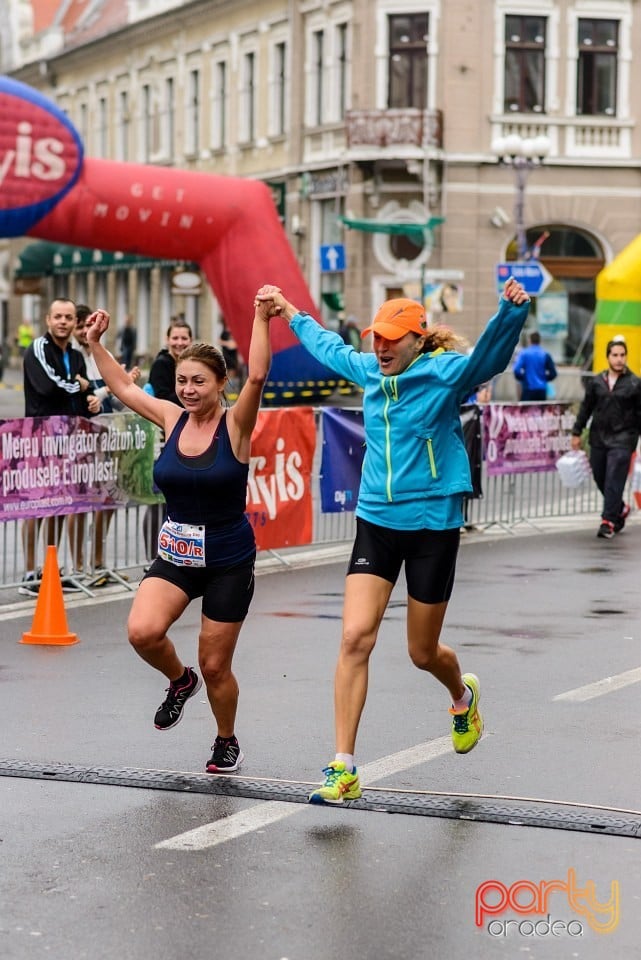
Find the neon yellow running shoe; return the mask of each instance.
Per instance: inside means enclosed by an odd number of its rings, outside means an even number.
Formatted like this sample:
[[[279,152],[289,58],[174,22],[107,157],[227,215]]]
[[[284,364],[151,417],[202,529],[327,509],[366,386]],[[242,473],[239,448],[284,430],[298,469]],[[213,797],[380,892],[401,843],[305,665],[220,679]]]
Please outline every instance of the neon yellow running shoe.
[[[479,740],[483,731],[483,720],[478,707],[480,696],[480,684],[478,678],[473,674],[463,674],[462,679],[464,684],[472,693],[472,699],[467,710],[463,711],[455,711],[453,707],[448,711],[453,715],[452,740],[455,751],[460,754],[465,754],[472,750]]]
[[[359,799],[361,795],[358,773],[355,767],[352,773],[347,771],[343,762],[333,761],[322,771],[325,775],[325,782],[311,793],[308,802],[312,804],[322,804],[339,805],[345,800]]]

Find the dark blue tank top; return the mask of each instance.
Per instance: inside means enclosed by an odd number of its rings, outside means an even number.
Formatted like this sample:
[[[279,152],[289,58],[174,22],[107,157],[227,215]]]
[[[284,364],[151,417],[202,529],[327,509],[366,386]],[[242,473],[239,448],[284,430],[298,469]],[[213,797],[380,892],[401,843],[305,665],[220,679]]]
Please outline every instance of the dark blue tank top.
[[[175,522],[202,525],[206,527],[205,556],[207,566],[218,566],[238,563],[250,558],[255,553],[255,541],[252,527],[246,516],[246,491],[249,466],[237,460],[232,450],[227,429],[226,411],[220,421],[216,433],[207,451],[195,457],[186,456],[179,451],[179,439],[189,415],[184,411],[168,438],[154,466],[154,481],[165,497],[168,517]]]

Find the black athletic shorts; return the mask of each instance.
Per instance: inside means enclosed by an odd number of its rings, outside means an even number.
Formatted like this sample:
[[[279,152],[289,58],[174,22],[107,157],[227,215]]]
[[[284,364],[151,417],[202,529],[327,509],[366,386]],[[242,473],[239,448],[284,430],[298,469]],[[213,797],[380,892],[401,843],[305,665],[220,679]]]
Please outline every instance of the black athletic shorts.
[[[177,566],[157,556],[143,579],[151,577],[160,578],[177,586],[192,600],[202,596],[202,612],[208,618],[216,622],[231,623],[243,621],[246,617],[254,592],[254,556],[245,562],[227,567],[187,567]]]
[[[357,533],[348,569],[348,575],[362,573],[376,575],[395,585],[404,562],[408,595],[420,603],[433,604],[449,600],[453,589],[457,555],[460,538],[460,529],[403,531],[384,528],[357,517]]]

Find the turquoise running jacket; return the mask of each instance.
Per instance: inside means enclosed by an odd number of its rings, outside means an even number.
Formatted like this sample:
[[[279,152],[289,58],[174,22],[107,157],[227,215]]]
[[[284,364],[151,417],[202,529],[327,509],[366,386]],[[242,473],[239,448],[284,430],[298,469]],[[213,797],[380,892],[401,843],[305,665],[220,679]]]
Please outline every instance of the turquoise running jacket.
[[[363,388],[363,410],[365,437],[365,451],[356,515],[372,523],[398,530],[449,529],[462,525],[462,496],[472,491],[470,468],[460,421],[460,406],[479,384],[486,382],[506,368],[511,359],[528,312],[529,303],[518,306],[502,298],[498,310],[488,323],[470,354],[439,350],[418,356],[399,376],[382,376],[374,353],[361,353],[345,343],[339,335],[322,327],[307,313],[298,313],[291,320],[290,327],[307,350],[320,362],[341,376]]]

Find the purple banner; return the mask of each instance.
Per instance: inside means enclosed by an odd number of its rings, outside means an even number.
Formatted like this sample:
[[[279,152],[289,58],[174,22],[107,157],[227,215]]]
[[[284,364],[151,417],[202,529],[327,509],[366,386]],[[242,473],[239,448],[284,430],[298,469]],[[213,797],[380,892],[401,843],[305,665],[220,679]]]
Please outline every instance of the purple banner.
[[[152,424],[132,413],[122,412],[88,419],[71,417],[39,417],[0,421],[0,521],[77,513],[138,503],[147,504],[161,502],[162,498],[153,488],[152,473],[157,433]]]
[[[508,474],[553,471],[558,458],[570,448],[570,434],[575,418],[570,404],[530,403],[512,405],[492,403],[482,407],[483,442],[488,476]]]

